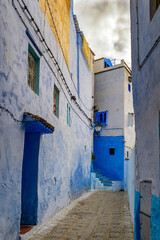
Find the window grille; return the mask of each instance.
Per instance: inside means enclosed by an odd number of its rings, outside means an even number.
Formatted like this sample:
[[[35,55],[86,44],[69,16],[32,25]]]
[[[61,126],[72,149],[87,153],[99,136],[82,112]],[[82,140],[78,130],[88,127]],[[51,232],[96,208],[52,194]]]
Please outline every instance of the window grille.
[[[54,85],[54,91],[53,106],[53,112],[58,118],[59,116],[59,92],[58,88]]]
[[[34,50],[29,43],[28,48],[28,84],[31,89],[38,95],[39,95],[39,71],[40,59],[37,55]]]
[[[36,61],[35,59],[29,51],[28,53],[28,84],[33,91],[35,91],[36,73]]]

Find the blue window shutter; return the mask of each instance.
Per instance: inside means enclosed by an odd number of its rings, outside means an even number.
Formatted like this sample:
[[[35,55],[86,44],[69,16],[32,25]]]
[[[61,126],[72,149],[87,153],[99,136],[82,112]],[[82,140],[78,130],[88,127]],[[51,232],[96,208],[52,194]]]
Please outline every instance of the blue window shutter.
[[[131,92],[131,86],[132,85],[128,84],[128,91]]]
[[[100,115],[98,111],[96,113],[96,123],[99,122],[100,122]]]

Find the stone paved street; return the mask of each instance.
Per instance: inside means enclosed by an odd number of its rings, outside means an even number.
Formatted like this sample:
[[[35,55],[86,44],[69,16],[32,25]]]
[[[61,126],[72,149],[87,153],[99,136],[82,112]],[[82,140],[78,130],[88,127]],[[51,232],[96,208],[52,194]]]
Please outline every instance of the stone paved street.
[[[128,206],[128,202],[126,193],[122,192],[111,192],[102,190],[88,193],[83,196],[77,200],[73,201],[70,206],[65,209],[59,213],[53,218],[44,225],[28,239],[32,240],[96,240],[134,240],[133,231],[133,227],[131,222],[131,218]]]

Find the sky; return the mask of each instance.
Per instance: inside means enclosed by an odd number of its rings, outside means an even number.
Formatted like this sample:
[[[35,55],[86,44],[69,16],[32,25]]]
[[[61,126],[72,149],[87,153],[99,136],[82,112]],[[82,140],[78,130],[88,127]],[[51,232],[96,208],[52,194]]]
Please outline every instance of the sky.
[[[130,31],[130,0],[74,0],[74,14],[76,14],[78,19],[80,28],[83,32],[90,47],[95,54],[95,59],[99,58],[104,57],[112,59],[117,59],[117,62],[123,58],[129,66],[131,66],[131,62]]]

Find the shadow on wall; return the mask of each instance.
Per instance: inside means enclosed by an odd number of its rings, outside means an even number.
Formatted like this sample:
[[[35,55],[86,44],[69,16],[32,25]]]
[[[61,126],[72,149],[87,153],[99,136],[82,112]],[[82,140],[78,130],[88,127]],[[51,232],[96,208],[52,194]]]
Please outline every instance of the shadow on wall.
[[[82,164],[82,159],[80,156],[79,161],[79,163],[75,171],[71,177],[70,182],[70,189],[71,199],[74,199],[80,196],[82,193],[87,191],[90,190],[91,186],[91,183],[90,176],[85,176],[83,171]]]

